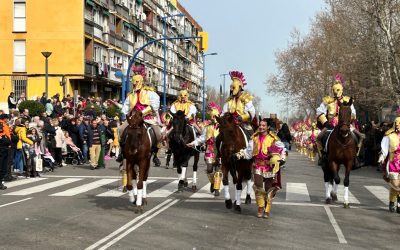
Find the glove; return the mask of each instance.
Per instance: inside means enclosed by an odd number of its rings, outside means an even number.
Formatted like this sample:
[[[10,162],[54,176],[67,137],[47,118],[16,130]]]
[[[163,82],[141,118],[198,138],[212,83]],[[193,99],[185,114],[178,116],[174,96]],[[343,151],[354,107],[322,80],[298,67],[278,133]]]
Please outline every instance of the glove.
[[[331,125],[328,121],[324,123],[324,127],[328,129],[329,130],[333,130],[334,128],[332,124]]]
[[[378,160],[378,163],[382,165],[384,163],[384,159],[385,160],[383,155],[381,153]]]

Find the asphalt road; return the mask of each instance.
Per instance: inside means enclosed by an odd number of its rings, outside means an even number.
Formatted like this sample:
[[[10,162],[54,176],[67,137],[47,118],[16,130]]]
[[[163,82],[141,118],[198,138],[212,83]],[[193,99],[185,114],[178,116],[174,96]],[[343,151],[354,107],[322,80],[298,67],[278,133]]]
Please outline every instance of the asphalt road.
[[[151,167],[151,182],[148,186],[148,203],[143,214],[135,214],[133,206],[128,202],[128,197],[119,190],[120,183],[117,165],[114,161],[109,161],[106,169],[91,170],[87,167],[64,167],[36,179],[23,179],[5,184],[10,187],[0,193],[0,249],[192,249],[398,249],[397,235],[400,229],[400,214],[387,212],[388,188],[375,168],[367,167],[352,172],[350,177],[351,209],[345,209],[340,202],[332,205],[324,205],[324,187],[321,168],[296,152],[291,152],[286,167],[283,171],[283,188],[274,200],[270,219],[260,219],[255,217],[257,209],[253,198],[251,205],[242,204],[242,213],[238,214],[225,208],[222,196],[215,198],[208,193],[207,180],[204,163],[200,164],[197,184],[199,191],[194,193],[188,188],[182,193],[176,193],[176,170]],[[188,178],[193,173],[189,167]],[[235,197],[232,186],[231,197]]]

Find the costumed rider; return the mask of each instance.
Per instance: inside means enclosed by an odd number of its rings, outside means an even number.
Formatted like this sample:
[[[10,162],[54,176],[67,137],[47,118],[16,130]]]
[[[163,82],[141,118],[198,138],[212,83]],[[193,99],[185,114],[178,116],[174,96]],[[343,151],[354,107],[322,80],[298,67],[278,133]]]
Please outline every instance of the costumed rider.
[[[269,130],[272,123],[272,118],[264,118],[260,123],[259,127],[252,137],[254,145],[253,155],[254,157],[253,169],[254,185],[253,187],[255,191],[256,201],[258,208],[257,217],[262,218],[260,217],[268,218],[270,214],[272,204],[272,200],[279,189],[281,189],[281,179],[280,168],[284,163],[284,159],[286,155],[284,144],[282,143],[277,135]]]
[[[339,114],[339,103],[347,103],[351,100],[349,96],[343,96],[343,86],[344,82],[343,78],[340,74],[336,74],[335,81],[332,86],[333,97],[329,96],[324,97],[322,102],[316,111],[317,119],[321,127],[323,127],[321,131],[318,135],[316,140],[319,158],[318,165],[323,165],[323,159],[324,147],[322,140],[326,134],[333,130],[338,124]],[[351,126],[352,135],[358,145],[357,153],[358,152],[362,142],[364,135],[359,132],[354,126]],[[353,104],[351,106],[351,112],[352,120],[355,121],[356,117],[356,111]],[[357,160],[354,162],[358,162]]]
[[[133,110],[141,111],[143,115],[144,120],[146,124],[150,125],[153,130],[156,137],[157,142],[155,143],[157,146],[152,149],[154,153],[153,161],[157,167],[161,165],[160,161],[157,156],[158,149],[158,144],[161,140],[161,136],[160,119],[158,111],[160,106],[160,99],[159,95],[155,92],[153,88],[144,85],[144,80],[146,75],[144,66],[139,66],[137,67],[133,67],[134,74],[132,78],[132,82],[133,86],[132,91],[127,97],[124,102],[121,110],[123,114],[128,115],[132,109]],[[125,132],[128,125],[128,122],[125,120],[119,128],[119,132],[120,138],[119,138],[121,149],[121,153],[116,161],[120,162],[124,159],[123,150],[124,146],[126,142],[127,133]]]
[[[201,133],[201,129],[197,126],[196,116],[197,112],[197,108],[196,107],[189,99],[188,83],[187,82],[183,82],[182,84],[181,82],[181,89],[179,93],[178,99],[174,102],[172,104],[170,108],[170,112],[174,114],[175,114],[179,111],[185,112],[184,113],[186,118],[189,124],[195,128],[197,134]]]
[[[206,146],[204,158],[207,166],[207,175],[211,184],[210,188],[210,192],[215,194],[214,195],[219,197],[219,191],[222,178],[222,173],[219,168],[219,160],[217,157],[216,138],[219,134],[219,129],[216,117],[220,115],[221,109],[219,105],[213,102],[210,102],[207,107],[207,112],[210,116],[210,120],[208,124],[203,127],[201,135],[192,142],[186,145],[189,147],[196,147],[204,145]]]
[[[256,115],[255,108],[252,102],[253,96],[249,93],[244,91],[244,87],[247,83],[242,72],[236,71],[230,71],[229,74],[231,78],[232,82],[230,86],[230,96],[227,100],[223,107],[222,116],[227,112],[231,113],[234,117],[237,124],[239,124],[243,131],[244,132],[246,141],[247,141],[246,148],[242,149],[234,155],[238,159],[244,159],[248,160],[252,159],[253,145],[251,138],[253,131],[251,124]]]
[[[388,183],[390,187],[389,198],[389,211],[394,213],[396,209],[398,214],[400,211],[400,108],[397,111],[397,117],[394,121],[393,128],[389,129],[385,134],[382,140],[381,145],[381,154],[378,161],[382,166],[384,180]]]

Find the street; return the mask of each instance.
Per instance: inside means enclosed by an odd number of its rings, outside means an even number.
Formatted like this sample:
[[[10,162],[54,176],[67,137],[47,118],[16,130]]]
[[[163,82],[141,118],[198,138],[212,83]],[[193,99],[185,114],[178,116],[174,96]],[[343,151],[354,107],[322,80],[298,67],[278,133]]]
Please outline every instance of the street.
[[[210,193],[203,159],[200,160],[198,190],[195,194],[190,189],[191,185],[182,193],[177,193],[176,169],[151,168],[148,190],[148,203],[143,214],[135,214],[133,206],[129,203],[127,195],[118,190],[121,184],[117,164],[114,160],[108,162],[107,168],[92,171],[85,167],[64,167],[35,179],[20,179],[11,183],[5,183],[9,188],[1,193],[0,206],[0,216],[2,223],[0,230],[0,249],[398,249],[398,242],[392,238],[400,228],[399,224],[400,214],[388,212],[388,189],[380,174],[372,167],[366,167],[352,172],[350,178],[350,209],[344,209],[340,202],[330,205],[324,205],[324,187],[321,168],[295,151],[291,151],[286,166],[283,170],[283,189],[275,196],[270,219],[256,219],[257,210],[252,192],[252,204],[248,205],[242,204],[242,215],[225,208],[222,192],[220,197],[214,198]],[[339,201],[343,195],[343,188],[339,188]],[[188,178],[193,173],[189,167]],[[233,188],[230,197],[234,197]]]

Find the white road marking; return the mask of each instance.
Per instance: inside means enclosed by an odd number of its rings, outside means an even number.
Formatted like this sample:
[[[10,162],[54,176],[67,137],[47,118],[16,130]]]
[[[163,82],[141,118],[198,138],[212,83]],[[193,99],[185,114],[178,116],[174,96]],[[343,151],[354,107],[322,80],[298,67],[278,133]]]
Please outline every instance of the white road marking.
[[[386,188],[382,186],[365,186],[365,188],[381,201],[385,204],[389,204],[389,190]]]
[[[91,250],[96,248],[102,244],[108,241],[122,232],[124,232],[124,231],[135,223],[143,218],[144,218],[153,212],[158,210],[158,209],[162,208],[173,200],[171,199],[167,199],[167,200],[161,203],[150,210],[135,218],[116,230],[102,239],[96,242],[90,246],[85,249],[86,250]]]
[[[287,183],[286,186],[286,200],[291,201],[300,201],[307,202],[311,201],[310,198],[306,183]]]
[[[102,179],[86,184],[60,192],[49,195],[52,196],[74,196],[78,194],[84,193],[91,190],[98,188],[104,185],[112,183],[118,181],[118,179]]]
[[[338,188],[338,194],[337,192],[338,201],[343,203],[344,201],[344,185],[339,185]],[[360,204],[359,200],[349,191],[349,203],[354,204]]]
[[[111,176],[76,176],[58,175],[41,175],[42,177],[51,178],[80,178],[105,179],[110,179],[121,178],[121,175]],[[178,178],[174,177],[148,177],[148,179],[165,180],[175,180]],[[187,180],[192,180],[192,178],[187,178]]]
[[[214,194],[210,193],[210,189],[211,183],[207,183],[207,185],[206,185],[199,190],[195,193],[190,196],[189,199],[196,199],[203,198],[207,198],[209,199],[214,198]]]
[[[149,198],[162,198],[170,196],[173,193],[177,191],[178,180],[175,180],[171,182],[150,193],[146,196]]]
[[[22,202],[28,200],[32,199],[32,197],[30,198],[28,198],[12,202],[6,204],[0,205],[0,208],[8,206],[14,204]]]
[[[128,229],[124,232],[109,242],[99,249],[100,250],[104,250],[108,248],[123,238],[127,235],[141,226],[151,219],[167,209],[178,202],[180,200],[173,200],[171,203],[167,204],[163,207],[151,215],[144,219],[140,222],[134,226]]]
[[[96,196],[103,197],[119,197],[125,195],[123,194],[127,194],[127,192],[125,192],[125,193],[117,189],[114,189],[110,190],[106,192],[96,195]],[[157,180],[149,180],[148,178],[147,183],[148,186],[151,183],[155,182]]]
[[[335,231],[340,243],[345,244],[347,244],[347,242],[343,234],[343,233],[340,228],[333,215],[329,206],[324,206],[325,210],[332,225]]]
[[[28,179],[17,180],[10,182],[6,182],[5,185],[7,188],[11,188],[19,186],[36,182],[41,181],[46,179],[48,178],[32,178]]]
[[[37,193],[50,189],[64,185],[72,183],[78,181],[83,180],[80,178],[68,178],[64,179],[48,183],[37,186],[33,186],[28,188],[13,192],[4,194],[5,195],[27,195],[35,193]]]

